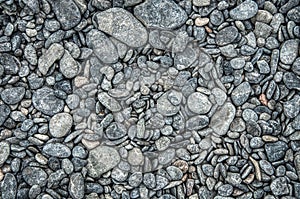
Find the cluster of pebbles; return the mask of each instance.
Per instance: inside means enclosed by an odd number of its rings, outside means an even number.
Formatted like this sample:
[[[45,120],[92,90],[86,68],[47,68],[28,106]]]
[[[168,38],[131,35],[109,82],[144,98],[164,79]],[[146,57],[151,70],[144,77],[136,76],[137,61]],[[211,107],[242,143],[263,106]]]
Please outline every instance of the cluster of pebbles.
[[[0,0],[0,191],[1,199],[61,199],[66,198],[83,199],[122,199],[147,198],[160,199],[258,198],[271,199],[282,198],[289,199],[300,198],[300,4],[298,0],[114,0]]]

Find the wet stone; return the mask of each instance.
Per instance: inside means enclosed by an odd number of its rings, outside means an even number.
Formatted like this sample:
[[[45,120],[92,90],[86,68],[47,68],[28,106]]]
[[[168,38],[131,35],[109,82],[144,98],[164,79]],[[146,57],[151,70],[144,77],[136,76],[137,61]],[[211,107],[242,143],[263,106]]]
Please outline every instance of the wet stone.
[[[1,98],[5,103],[10,104],[16,104],[22,100],[25,94],[25,88],[23,87],[11,87],[13,88],[8,88],[3,90],[1,93]]]
[[[134,8],[134,15],[140,20],[148,27],[154,28],[173,29],[177,28],[184,24],[187,19],[187,15],[185,11],[173,1],[171,0],[146,0],[145,2],[139,5]]]
[[[117,166],[120,161],[120,157],[116,149],[112,148],[113,147],[102,146],[98,146],[90,151],[89,154],[88,159],[88,163],[87,167],[89,176],[96,178],[98,178],[103,174],[110,170],[116,166]]]
[[[113,8],[100,12],[96,13],[93,18],[93,22],[98,29],[112,36],[128,45],[132,47],[138,47],[142,46],[146,44],[148,38],[148,34],[146,30],[143,26],[132,14],[125,10],[121,8]]]
[[[32,101],[35,108],[45,114],[51,116],[62,111],[64,106],[64,101],[56,97],[54,90],[47,87],[44,87],[40,89],[33,93]]]
[[[288,18],[296,23],[300,23],[300,6],[298,6],[288,11],[287,16]]]

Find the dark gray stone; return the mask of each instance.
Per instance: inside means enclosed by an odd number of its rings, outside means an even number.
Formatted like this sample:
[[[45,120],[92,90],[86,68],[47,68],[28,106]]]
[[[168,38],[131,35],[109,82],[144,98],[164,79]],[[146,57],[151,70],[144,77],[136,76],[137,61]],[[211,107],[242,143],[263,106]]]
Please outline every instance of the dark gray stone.
[[[271,183],[270,187],[273,194],[277,196],[279,196],[284,195],[289,193],[289,190],[287,181],[285,177],[278,177],[280,178],[275,178]]]
[[[1,104],[0,107],[0,125],[1,127],[6,120],[10,114],[11,112],[10,107],[5,104]]]
[[[300,23],[300,6],[298,6],[288,11],[287,16],[288,18],[296,23]]]
[[[223,184],[225,185],[221,185],[218,189],[218,194],[220,194],[222,196],[226,197],[231,195],[233,191],[233,186],[229,184]]]
[[[283,76],[283,81],[287,88],[292,89],[300,90],[300,78],[296,75],[293,73],[289,72],[285,72]]]
[[[280,52],[280,61],[285,64],[292,64],[297,57],[298,53],[299,43],[299,41],[294,39],[293,40],[289,40],[285,41],[281,47]]]
[[[21,65],[20,61],[15,57],[9,54],[5,53],[1,53],[0,56],[0,66],[1,64],[4,68],[4,72],[7,74],[17,74]]]

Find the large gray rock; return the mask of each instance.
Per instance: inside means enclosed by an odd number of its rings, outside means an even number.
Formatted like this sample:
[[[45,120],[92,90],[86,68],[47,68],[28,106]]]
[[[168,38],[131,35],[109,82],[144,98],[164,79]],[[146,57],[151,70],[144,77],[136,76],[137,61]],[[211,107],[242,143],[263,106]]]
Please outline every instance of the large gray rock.
[[[124,9],[120,8],[112,8],[101,12],[96,13],[93,17],[93,22],[96,27],[100,30],[110,35],[124,43],[132,47],[141,47],[147,43],[148,35],[147,31],[143,25],[129,12]]]
[[[97,57],[103,62],[106,63],[114,63],[118,61],[118,52],[116,48],[112,42],[105,34],[100,31],[93,29],[88,33],[86,38],[88,47],[92,49]]]
[[[88,173],[91,177],[98,178],[103,174],[110,170],[116,166],[117,166],[120,161],[120,157],[116,149],[106,146],[98,146],[90,151],[89,153],[87,169],[88,169]]]
[[[64,47],[61,45],[57,43],[53,43],[46,52],[41,56],[40,57],[38,61],[38,67],[40,71],[43,75],[46,75],[49,69],[57,60],[61,59],[64,53]]]
[[[227,102],[219,109],[216,112],[213,116],[210,123],[210,127],[214,130],[214,132],[220,135],[225,135],[227,132],[231,123],[233,120],[235,116],[236,110],[234,106],[231,103]]]
[[[139,5],[134,8],[134,15],[139,19],[148,27],[154,28],[171,29],[177,28],[184,24],[187,19],[187,15],[185,11],[178,5],[172,0],[146,0],[145,2]]]

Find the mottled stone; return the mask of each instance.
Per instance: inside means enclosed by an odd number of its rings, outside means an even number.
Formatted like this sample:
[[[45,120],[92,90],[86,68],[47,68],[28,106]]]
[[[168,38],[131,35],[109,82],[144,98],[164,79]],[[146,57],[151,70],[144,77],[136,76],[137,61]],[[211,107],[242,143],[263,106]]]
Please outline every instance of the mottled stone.
[[[47,181],[47,177],[48,177],[46,172],[42,169],[38,167],[25,167],[22,172],[22,176],[26,183],[30,185],[31,186],[36,185],[45,186],[45,185]]]
[[[60,158],[65,158],[70,156],[71,155],[71,151],[70,148],[63,144],[59,143],[47,143],[43,148],[43,153],[45,153],[47,155]]]
[[[5,162],[9,156],[10,152],[10,146],[8,142],[4,141],[0,142],[0,166],[2,166]]]
[[[78,74],[80,67],[78,62],[74,60],[74,59],[71,55],[66,49],[63,56],[60,60],[59,64],[59,68],[62,74],[67,78],[73,78]]]
[[[221,135],[225,135],[227,132],[231,123],[233,120],[235,116],[236,110],[234,106],[230,103],[225,103],[221,108],[217,110],[215,114],[213,115],[210,123],[210,127],[218,134]]]
[[[226,27],[219,31],[216,36],[216,43],[220,46],[224,46],[228,44],[230,44],[237,38],[239,33],[238,32],[237,28],[233,26],[228,26],[230,27]]]
[[[93,177],[94,178],[98,178],[103,174],[110,170],[116,166],[117,166],[120,161],[120,156],[117,151],[117,150],[111,147],[105,146],[99,146],[89,151],[88,163],[87,167],[89,176]]]
[[[168,96],[172,95],[172,91],[171,91],[164,93],[157,101],[157,109],[159,113],[165,116],[171,116],[176,114],[179,110],[179,106],[176,106],[171,103]],[[173,95],[176,96],[176,93]]]
[[[100,31],[93,29],[87,34],[86,38],[87,40],[87,46],[92,49],[95,54],[102,62],[107,63],[113,63],[117,62],[118,58],[118,53],[117,49],[112,42],[105,34]]]
[[[40,71],[43,75],[46,75],[49,69],[56,61],[61,59],[65,51],[63,46],[57,43],[54,43],[48,48],[46,52],[41,55],[38,61],[38,67]]]
[[[1,197],[7,199],[14,199],[16,198],[17,190],[17,181],[14,175],[10,173],[7,173],[4,178],[2,182],[1,183]]]
[[[85,188],[84,183],[84,179],[81,173],[74,173],[70,176],[70,180],[69,187],[68,189],[71,196],[73,198],[79,199],[84,198],[84,190]]]
[[[229,12],[231,18],[233,18],[235,20],[246,20],[251,18],[256,15],[256,14],[258,10],[258,6],[256,2],[251,0],[247,0],[241,3]]]
[[[288,146],[285,142],[281,141],[276,141],[278,142],[270,143],[265,144],[265,150],[268,158],[270,162],[273,162],[281,160],[285,155],[287,148],[288,150]]]
[[[93,18],[94,25],[100,30],[110,35],[124,43],[132,47],[138,47],[142,46],[146,44],[148,38],[148,34],[146,30],[140,22],[129,12],[124,9],[120,8],[111,8],[102,12],[96,13]]]
[[[73,120],[71,115],[67,113],[59,113],[55,115],[51,118],[51,119],[49,123],[49,128],[50,134],[54,137],[58,137],[56,138],[63,137],[70,131],[72,126]]]
[[[170,29],[174,29],[179,27],[184,24],[187,19],[187,15],[185,11],[173,1],[171,0],[146,0],[145,2],[139,5],[134,8],[134,15],[140,20],[148,27],[155,28]]]
[[[211,108],[212,105],[207,96],[199,92],[194,92],[188,97],[187,104],[188,108],[193,112],[197,114],[204,114],[208,112]]]
[[[280,61],[285,64],[292,64],[297,57],[298,54],[299,42],[298,40],[286,40],[281,47],[280,52]]]
[[[98,99],[100,102],[102,104],[108,109],[113,112],[117,112],[121,110],[122,107],[121,106],[118,101],[113,98],[106,93],[104,92],[102,92],[98,94]]]
[[[231,98],[233,102],[236,106],[239,106],[245,103],[246,102],[250,95],[252,90],[250,84],[248,82],[244,82],[242,83],[232,91],[231,96]]]
[[[289,190],[286,178],[284,177],[278,177],[280,178],[275,178],[271,183],[270,187],[273,194],[277,196],[279,196],[284,195],[289,193]]]

